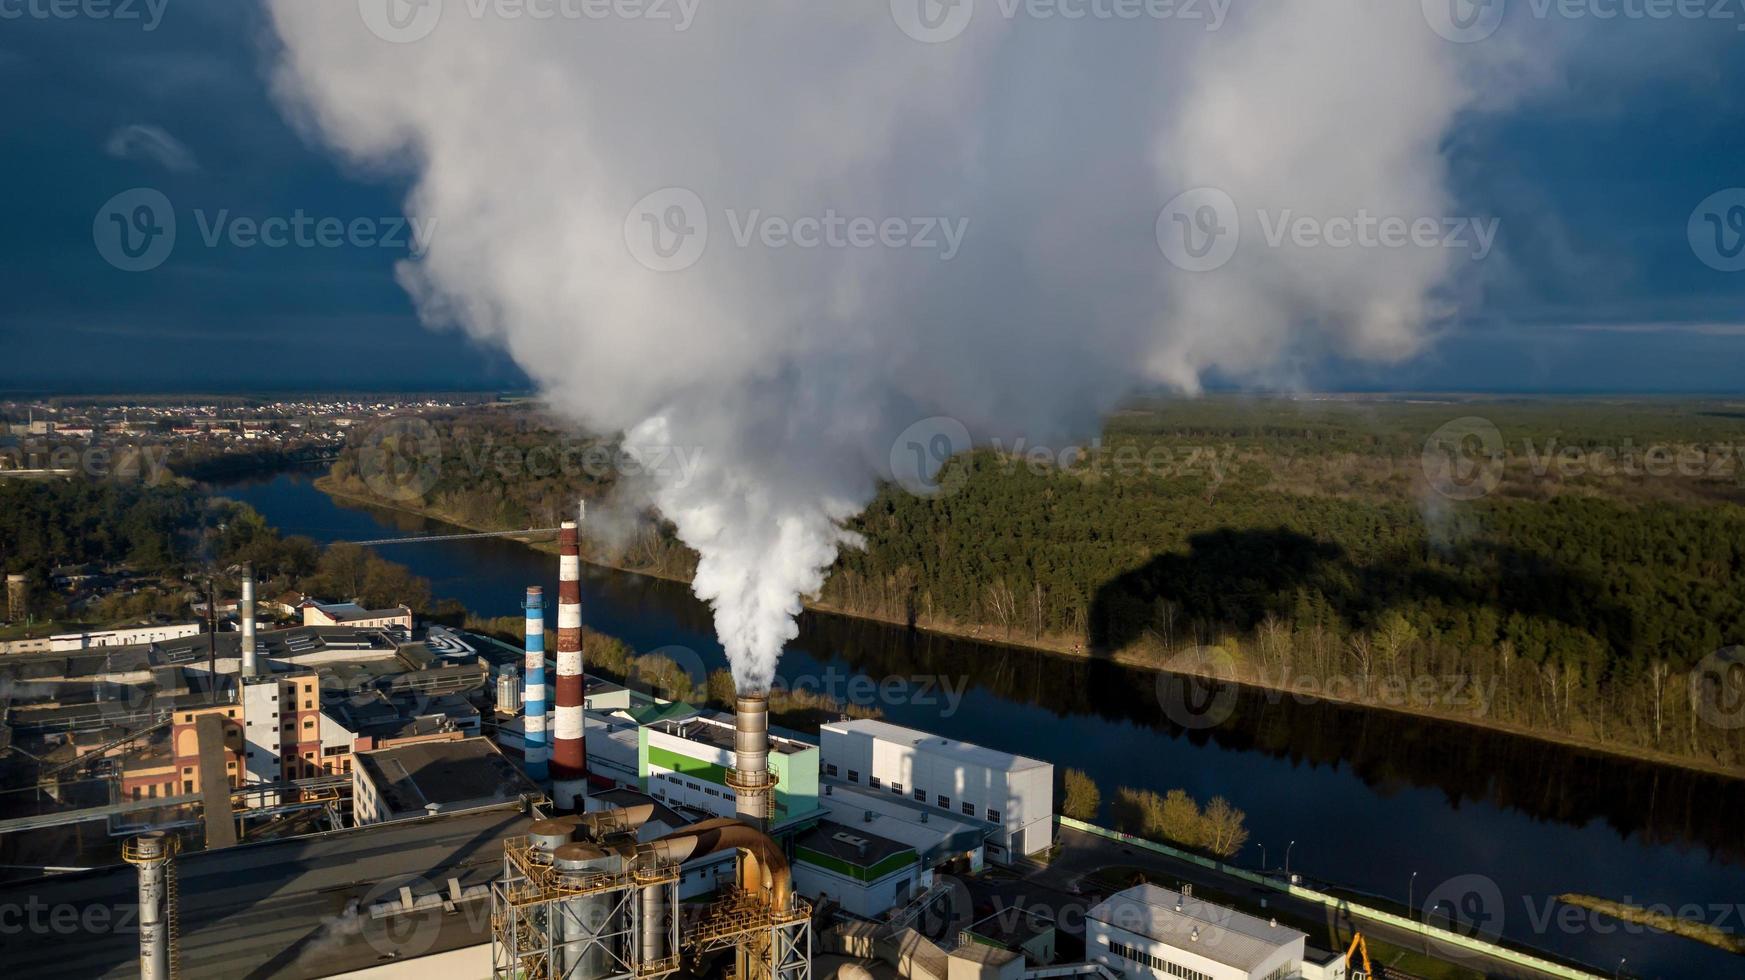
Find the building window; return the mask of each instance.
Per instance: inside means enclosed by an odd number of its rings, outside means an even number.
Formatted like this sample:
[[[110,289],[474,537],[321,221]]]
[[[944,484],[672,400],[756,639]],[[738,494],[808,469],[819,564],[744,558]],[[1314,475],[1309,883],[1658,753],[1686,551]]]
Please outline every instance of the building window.
[[[912,792],[913,799],[924,803],[927,799],[927,795],[925,790],[921,788],[917,788]]]
[[[703,788],[697,783],[687,781],[685,784],[687,788],[693,791],[699,791]]]
[[[890,789],[893,794],[901,796],[904,792],[903,783],[893,781],[890,785]]]
[[[838,767],[833,764],[826,764],[825,770],[827,775],[831,777],[836,777],[838,774]]]
[[[994,823],[1000,823],[1000,816],[999,811],[990,808],[986,810],[986,817],[989,822]]]
[[[950,809],[950,801],[949,797],[943,795],[939,795],[936,800],[937,804],[940,808],[946,809]]]
[[[855,783],[859,783],[859,773],[855,770],[847,770],[847,776],[849,781]]]
[[[962,814],[974,817],[975,813],[975,807],[973,803],[965,802],[961,804]]]
[[[873,789],[878,789],[882,788],[881,780],[878,777],[869,775],[868,780],[868,786]]]
[[[1211,976],[1176,964],[1141,950],[1111,940],[1108,945],[1112,953],[1130,961],[1148,966],[1154,970],[1185,980],[1214,980]]]

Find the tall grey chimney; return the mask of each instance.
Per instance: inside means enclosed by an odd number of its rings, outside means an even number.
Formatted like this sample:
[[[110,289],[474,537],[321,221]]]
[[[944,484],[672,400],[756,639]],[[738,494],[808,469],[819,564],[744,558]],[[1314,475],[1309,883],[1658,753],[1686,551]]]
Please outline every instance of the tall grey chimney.
[[[169,865],[173,858],[173,841],[161,832],[151,832],[130,839],[123,847],[123,857],[138,869],[138,901],[139,961],[141,980],[169,980],[175,911],[168,878],[175,872]]]
[[[735,748],[733,768],[728,773],[727,782],[736,793],[736,813],[739,818],[760,830],[767,829],[770,817],[770,792],[775,782],[768,768],[769,739],[768,730],[768,694],[742,694],[736,698]]]
[[[252,562],[244,565],[241,586],[240,613],[241,621],[241,676],[245,678],[256,676],[258,672],[256,645],[256,610],[254,573]]]

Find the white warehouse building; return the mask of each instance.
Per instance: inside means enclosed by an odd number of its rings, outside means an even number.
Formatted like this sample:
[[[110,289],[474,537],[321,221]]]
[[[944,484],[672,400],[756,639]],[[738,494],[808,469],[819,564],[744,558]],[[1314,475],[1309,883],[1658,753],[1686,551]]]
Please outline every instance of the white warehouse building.
[[[1001,863],[1046,849],[1052,842],[1054,769],[1049,763],[874,720],[856,720],[822,725],[820,757],[824,777],[897,796],[983,822],[990,828],[985,850],[987,858]]]
[[[1141,884],[1112,895],[1088,912],[1085,928],[1086,959],[1097,962],[1126,977],[1141,980],[1283,980],[1311,975],[1305,971],[1306,934],[1288,927],[1151,884]],[[1324,975],[1318,966],[1311,971],[1316,976]]]

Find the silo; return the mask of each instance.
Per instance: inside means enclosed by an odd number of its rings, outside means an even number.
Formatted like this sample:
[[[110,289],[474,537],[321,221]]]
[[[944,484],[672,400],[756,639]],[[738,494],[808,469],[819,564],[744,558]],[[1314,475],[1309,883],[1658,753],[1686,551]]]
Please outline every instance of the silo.
[[[623,926],[620,916],[613,914],[621,894],[610,890],[597,890],[592,893],[564,899],[558,903],[555,931],[559,953],[554,969],[558,980],[596,980],[616,972],[615,965],[622,952],[617,948]],[[553,865],[558,874],[577,880],[604,873],[616,873],[622,870],[623,858],[593,844],[571,843],[557,848],[553,854]]]

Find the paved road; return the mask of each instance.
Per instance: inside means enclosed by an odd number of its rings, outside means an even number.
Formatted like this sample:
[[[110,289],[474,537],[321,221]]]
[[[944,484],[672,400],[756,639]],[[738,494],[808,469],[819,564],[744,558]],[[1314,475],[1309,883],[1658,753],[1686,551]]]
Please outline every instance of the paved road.
[[[515,809],[499,809],[185,855],[179,862],[183,975],[192,979],[310,978],[489,940],[489,900],[463,903],[453,913],[431,912],[378,921],[357,910],[396,897],[400,884],[410,885],[415,896],[446,890],[449,877],[466,887],[490,882],[501,872],[501,839],[524,831],[530,821]],[[9,884],[0,889],[0,923],[7,977],[137,977],[136,874],[130,866]]]
[[[1424,938],[1405,929],[1365,920],[1355,922],[1345,915],[1314,902],[1293,898],[1270,888],[1224,876],[1199,865],[1068,828],[1060,828],[1058,838],[1062,846],[1058,856],[1045,867],[1035,868],[1022,882],[1042,890],[1035,905],[1065,909],[1060,925],[1070,931],[1081,932],[1084,908],[1102,896],[1087,894],[1063,905],[1053,904],[1077,890],[1092,891],[1083,878],[1110,866],[1132,866],[1151,872],[1160,884],[1173,885],[1183,882],[1246,900],[1253,910],[1260,907],[1261,900],[1288,917],[1328,922],[1347,943],[1355,927],[1369,937],[1404,948],[1424,949]],[[1463,950],[1439,945],[1431,953],[1494,977],[1515,980],[1549,980],[1550,975]],[[1326,935],[1311,936],[1312,943],[1325,945]]]

